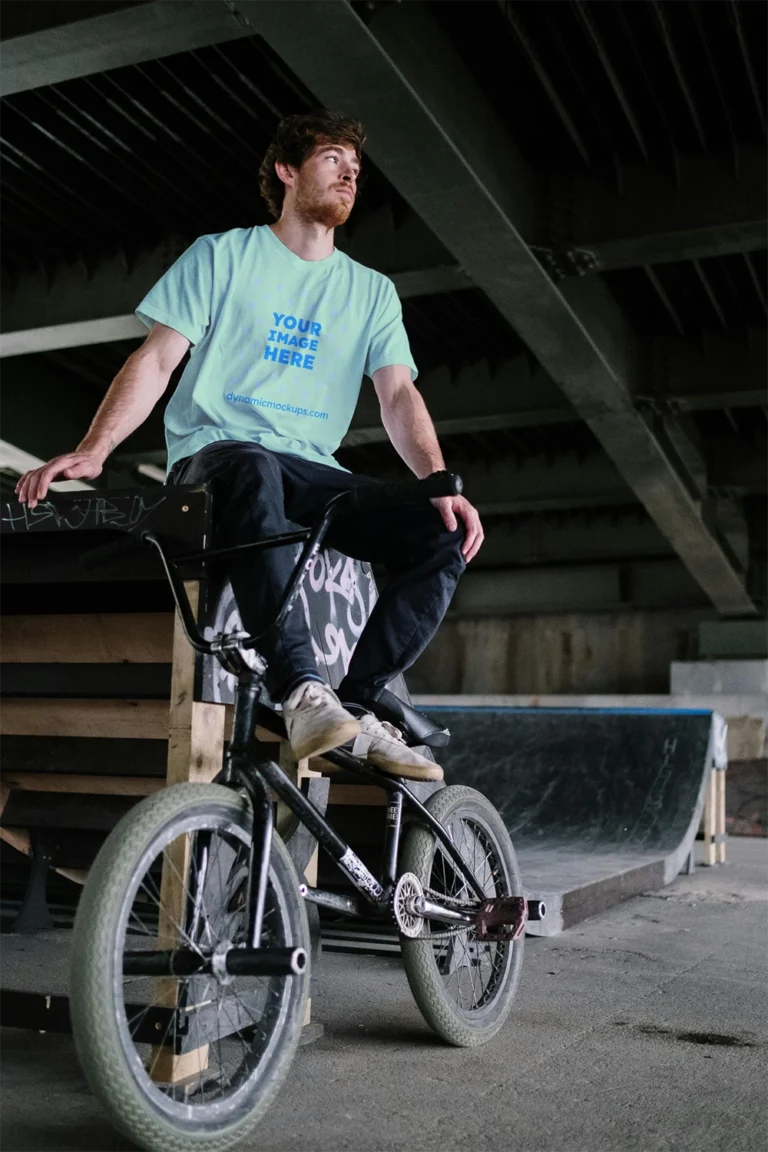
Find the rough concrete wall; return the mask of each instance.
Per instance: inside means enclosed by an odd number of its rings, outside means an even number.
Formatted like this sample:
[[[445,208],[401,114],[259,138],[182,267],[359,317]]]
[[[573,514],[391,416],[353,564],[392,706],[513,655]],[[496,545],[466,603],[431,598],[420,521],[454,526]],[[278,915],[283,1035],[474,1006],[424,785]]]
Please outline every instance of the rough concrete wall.
[[[768,759],[729,762],[726,776],[726,829],[730,835],[768,836]]]
[[[615,614],[558,614],[512,618],[446,619],[431,645],[406,676],[413,694],[531,694],[625,694],[668,693],[670,664],[674,660],[696,659],[697,627],[706,613],[699,611],[630,612]]]

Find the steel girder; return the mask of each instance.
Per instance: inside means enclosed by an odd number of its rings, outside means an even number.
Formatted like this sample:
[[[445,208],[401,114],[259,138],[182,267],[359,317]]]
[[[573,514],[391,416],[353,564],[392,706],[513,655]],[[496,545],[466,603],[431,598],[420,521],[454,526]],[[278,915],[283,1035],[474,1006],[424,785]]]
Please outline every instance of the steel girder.
[[[601,281],[596,276],[554,284],[522,237],[534,235],[535,181],[499,118],[485,100],[458,55],[419,2],[381,7],[366,26],[346,0],[295,0],[291,5],[267,0],[238,0],[237,9],[311,90],[328,106],[352,110],[368,125],[371,158],[516,330],[592,429],[613,462],[694,577],[723,615],[751,614],[756,611],[727,549],[705,523],[700,504],[632,402],[640,371],[638,345],[625,318]]]

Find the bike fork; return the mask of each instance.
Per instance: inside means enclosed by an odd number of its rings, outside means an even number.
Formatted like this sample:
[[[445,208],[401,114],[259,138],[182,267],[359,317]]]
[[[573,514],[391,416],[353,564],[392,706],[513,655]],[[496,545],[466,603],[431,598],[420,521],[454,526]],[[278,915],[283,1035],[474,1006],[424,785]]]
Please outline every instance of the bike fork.
[[[251,800],[253,824],[249,859],[247,901],[248,925],[247,936],[248,946],[253,949],[260,948],[268,881],[273,829],[273,811],[271,798],[266,783],[258,774],[244,770],[250,761],[255,738],[256,709],[260,698],[263,680],[263,668],[256,672],[243,669],[238,677],[236,692],[235,720],[225,775],[230,783],[237,777],[245,784]]]
[[[273,829],[273,812],[271,799],[262,779],[252,774],[249,784],[253,811],[252,841],[250,850],[248,900],[248,940],[250,948],[256,949],[260,947],[269,870]]]

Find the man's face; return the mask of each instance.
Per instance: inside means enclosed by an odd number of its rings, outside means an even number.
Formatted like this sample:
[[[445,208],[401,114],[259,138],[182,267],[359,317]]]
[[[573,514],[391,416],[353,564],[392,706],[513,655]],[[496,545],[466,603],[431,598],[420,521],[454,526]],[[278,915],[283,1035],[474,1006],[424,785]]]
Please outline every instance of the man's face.
[[[314,223],[333,228],[346,223],[355,201],[360,164],[354,150],[342,144],[319,144],[297,172],[294,187],[296,212],[306,223]]]

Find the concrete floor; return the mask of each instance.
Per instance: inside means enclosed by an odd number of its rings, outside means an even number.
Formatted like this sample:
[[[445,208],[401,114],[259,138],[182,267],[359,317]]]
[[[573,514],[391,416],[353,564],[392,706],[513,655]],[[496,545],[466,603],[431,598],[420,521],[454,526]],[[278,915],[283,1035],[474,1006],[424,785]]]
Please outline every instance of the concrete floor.
[[[768,841],[730,840],[728,866],[682,877],[662,892],[640,897],[559,937],[529,939],[517,1004],[498,1040],[478,1050],[452,1050],[434,1040],[418,1014],[397,960],[326,954],[313,1013],[326,1024],[325,1036],[299,1052],[290,1081],[248,1148],[281,1152],[417,1152],[434,1149],[539,1152],[690,1152],[754,1150],[768,1146],[768,1108],[765,1081],[768,1004],[765,951],[768,940]],[[78,1071],[70,1038],[2,1029],[2,1146],[5,1152],[114,1152],[132,1147],[107,1126]]]

